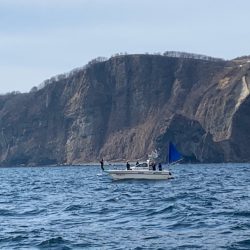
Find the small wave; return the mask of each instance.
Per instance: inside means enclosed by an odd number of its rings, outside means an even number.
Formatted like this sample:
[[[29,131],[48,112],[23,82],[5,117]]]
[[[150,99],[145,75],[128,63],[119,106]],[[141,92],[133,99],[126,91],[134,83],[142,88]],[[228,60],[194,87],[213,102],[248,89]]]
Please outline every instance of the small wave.
[[[79,210],[83,208],[82,205],[71,205],[67,207],[63,210],[66,211],[75,211]]]
[[[161,200],[164,202],[175,202],[176,201],[176,197],[174,196],[169,196],[171,197],[166,197]]]
[[[247,240],[243,240],[236,242],[235,242],[232,244],[231,245],[229,249],[240,249],[249,250],[250,248],[250,239],[245,239]]]
[[[234,213],[235,216],[244,217],[250,217],[250,211],[239,211]]]
[[[174,229],[172,230],[180,229],[184,228],[185,229],[190,227],[194,225],[191,223],[189,223],[177,222],[167,227],[170,229]]]
[[[15,236],[14,236],[3,238],[0,239],[1,243],[6,242],[20,242],[29,238],[27,236],[17,235]],[[17,232],[12,232],[15,233]]]
[[[151,212],[147,214],[147,216],[151,216],[156,215],[163,214],[167,212],[172,211],[174,209],[174,205],[170,205],[166,207],[165,207],[162,209],[158,210],[154,210]]]
[[[92,249],[94,244],[93,243],[89,243],[85,242],[87,243],[83,243],[75,244],[73,245],[73,249],[86,249],[87,248],[88,249],[92,247]]]
[[[24,216],[28,216],[37,215],[41,214],[47,210],[45,209],[34,209],[32,210],[24,211],[24,212],[19,214],[19,215]]]
[[[221,234],[232,234],[232,231],[231,230],[227,230],[225,231],[221,231],[220,235]]]
[[[118,220],[116,223],[120,225],[121,224],[122,225],[123,224],[127,224],[131,221],[127,219],[126,220],[122,219],[124,220]]]
[[[95,192],[98,191],[102,191],[106,190],[106,189],[102,187],[100,188],[98,187],[92,190]]]
[[[231,227],[231,230],[244,230],[244,226],[242,225],[235,225]]]
[[[246,246],[250,247],[250,239],[245,239],[247,240],[243,240],[236,243],[239,245]]]
[[[14,237],[13,236],[12,241],[17,242],[19,242],[23,240],[28,239],[28,237],[27,236],[23,236],[19,235]]]
[[[122,196],[130,197],[133,196],[129,193],[123,193]],[[134,193],[136,193],[135,191]]]
[[[106,199],[105,198],[104,202],[116,202],[120,199],[117,197],[110,197]]]
[[[106,207],[103,207],[99,208],[93,209],[89,211],[89,214],[97,214],[102,215],[107,214],[112,211],[112,210]]]
[[[218,216],[223,215],[232,217],[236,216],[237,217],[245,217],[250,218],[250,211],[235,211],[237,212],[233,211],[221,211],[217,212],[214,214]]]
[[[191,195],[194,196],[194,194],[191,194],[187,192],[182,192],[178,194],[175,196],[176,201],[177,200],[179,199],[180,200],[184,199],[188,197],[191,197]]]
[[[68,244],[68,241],[65,240],[61,237],[54,237],[56,238],[51,238],[47,240],[41,242],[38,246],[40,249],[44,249],[48,248],[49,249],[56,248],[59,249],[68,250],[72,249],[65,244]],[[59,247],[60,245],[60,248]]]
[[[188,237],[191,239],[196,239],[203,238],[203,235],[192,235]]]
[[[12,216],[16,214],[12,211],[7,209],[0,209],[0,216]]]
[[[160,238],[160,236],[156,235],[158,236],[147,236],[143,238],[145,240],[156,239]]]
[[[178,246],[178,249],[200,249],[203,247],[199,245],[187,244],[185,244],[183,245]]]

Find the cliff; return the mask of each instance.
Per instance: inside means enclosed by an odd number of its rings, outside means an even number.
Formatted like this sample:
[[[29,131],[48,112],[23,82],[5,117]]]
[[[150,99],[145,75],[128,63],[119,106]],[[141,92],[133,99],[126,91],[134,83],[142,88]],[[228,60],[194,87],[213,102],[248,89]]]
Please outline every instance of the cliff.
[[[168,142],[172,141],[182,153],[187,160],[203,162],[250,162],[250,142],[248,132],[250,121],[249,111],[250,103],[249,91],[250,77],[250,62],[248,57],[239,58],[231,61],[215,60],[209,60],[205,58],[194,58],[154,55],[126,55],[114,57],[104,62],[96,62],[87,67],[76,71],[64,77],[55,78],[42,88],[25,94],[12,94],[0,96],[0,164],[4,166],[11,165],[32,165],[67,164],[96,161],[102,157],[106,160],[120,161],[125,160],[145,159],[152,150],[157,149],[164,158]]]

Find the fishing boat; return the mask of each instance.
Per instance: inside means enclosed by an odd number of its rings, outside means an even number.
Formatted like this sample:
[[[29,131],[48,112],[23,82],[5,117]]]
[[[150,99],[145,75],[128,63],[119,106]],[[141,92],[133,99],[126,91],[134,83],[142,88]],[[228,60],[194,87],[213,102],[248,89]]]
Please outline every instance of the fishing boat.
[[[150,158],[147,161],[140,164],[137,164],[131,167],[127,166],[127,170],[115,169],[109,169],[107,170],[102,168],[104,172],[108,174],[115,180],[136,179],[157,180],[167,180],[173,178],[173,176],[169,170],[162,170],[162,167],[160,163],[156,166],[154,159]],[[171,165],[175,164],[181,160],[182,159],[182,155],[180,154],[172,143],[170,143],[169,146],[167,164],[168,166]],[[158,169],[155,168],[158,167]]]
[[[172,178],[173,178],[171,173],[170,172],[165,170],[163,171],[144,170],[103,170],[107,173],[115,180],[134,179],[139,179],[158,180],[166,180]]]

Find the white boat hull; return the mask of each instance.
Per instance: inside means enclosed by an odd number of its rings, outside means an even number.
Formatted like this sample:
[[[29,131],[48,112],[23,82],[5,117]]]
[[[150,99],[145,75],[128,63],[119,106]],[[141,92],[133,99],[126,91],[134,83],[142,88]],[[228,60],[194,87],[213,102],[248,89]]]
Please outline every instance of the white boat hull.
[[[105,172],[109,174],[114,180],[136,179],[157,180],[165,180],[173,178],[173,177],[169,171],[162,171],[144,170],[105,170]]]

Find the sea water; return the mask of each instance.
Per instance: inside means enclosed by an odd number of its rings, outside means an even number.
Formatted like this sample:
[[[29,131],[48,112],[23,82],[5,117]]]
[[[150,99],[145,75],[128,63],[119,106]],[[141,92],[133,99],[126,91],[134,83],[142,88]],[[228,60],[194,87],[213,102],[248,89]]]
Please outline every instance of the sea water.
[[[171,170],[175,178],[167,181],[113,181],[100,170],[99,166],[40,167],[4,168],[0,168],[0,249],[138,249],[250,249],[250,164],[220,164],[200,165],[175,165]]]

